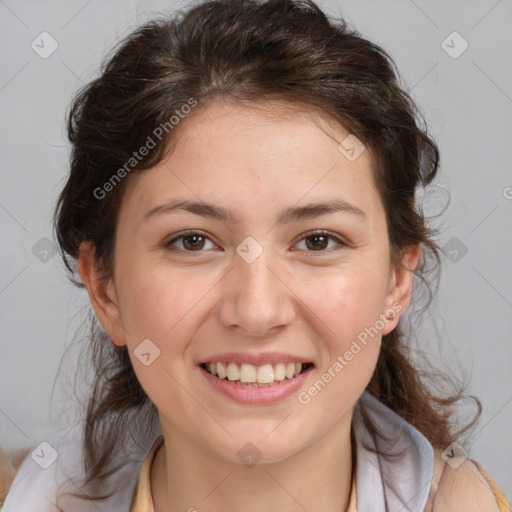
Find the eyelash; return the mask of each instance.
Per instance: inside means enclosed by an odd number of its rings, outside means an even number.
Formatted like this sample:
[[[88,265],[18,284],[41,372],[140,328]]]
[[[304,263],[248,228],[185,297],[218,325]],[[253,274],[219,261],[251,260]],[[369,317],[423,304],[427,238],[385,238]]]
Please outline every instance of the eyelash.
[[[178,253],[186,253],[195,255],[199,255],[200,253],[205,252],[204,250],[192,251],[172,248],[172,244],[178,241],[194,235],[198,235],[212,242],[211,238],[201,231],[186,231],[164,244],[171,252]],[[298,243],[308,238],[316,236],[324,236],[338,243],[342,248],[348,246],[349,244],[325,230],[314,230],[304,234],[301,239],[296,243]],[[311,250],[306,250],[306,252],[315,253],[315,252],[322,253],[326,253],[328,249],[322,249],[317,251]]]

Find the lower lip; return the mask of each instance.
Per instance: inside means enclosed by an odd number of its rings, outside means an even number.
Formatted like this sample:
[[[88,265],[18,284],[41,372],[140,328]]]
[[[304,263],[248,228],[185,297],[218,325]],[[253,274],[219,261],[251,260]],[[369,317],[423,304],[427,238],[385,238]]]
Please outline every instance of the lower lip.
[[[299,390],[303,384],[309,373],[315,367],[310,367],[296,377],[289,379],[285,379],[277,384],[272,386],[262,387],[256,387],[240,385],[225,379],[221,379],[209,373],[203,368],[199,366],[200,371],[215,390],[238,403],[251,404],[269,404],[276,403],[288,397]]]

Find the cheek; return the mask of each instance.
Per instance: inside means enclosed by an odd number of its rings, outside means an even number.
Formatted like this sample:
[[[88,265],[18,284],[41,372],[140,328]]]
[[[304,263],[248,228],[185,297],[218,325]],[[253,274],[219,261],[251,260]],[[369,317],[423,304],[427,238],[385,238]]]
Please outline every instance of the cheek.
[[[170,338],[180,339],[175,335],[186,322],[187,315],[191,315],[209,289],[214,285],[215,281],[213,277],[202,279],[188,279],[186,272],[181,276],[158,265],[146,266],[145,270],[143,266],[132,265],[131,268],[126,268],[127,275],[131,276],[124,281],[124,286],[120,293],[122,300],[120,307],[123,325],[127,334],[127,344],[132,345],[138,343],[143,339],[149,338],[157,344],[162,343]]]
[[[380,323],[383,300],[383,284],[379,274],[369,271],[349,273],[339,273],[316,281],[318,286],[307,294],[304,288],[304,302],[310,306],[316,320],[317,330],[322,340],[322,347],[317,375],[311,385],[303,391],[299,397],[299,402],[304,405],[310,417],[320,417],[327,424],[337,423],[355,403],[368,385],[377,363],[381,345]]]
[[[380,323],[376,323],[381,317],[385,300],[385,285],[382,274],[373,269],[367,268],[363,268],[355,270],[343,272],[343,270],[326,274],[315,279],[314,286],[306,285],[302,287],[301,296],[306,303],[324,325],[323,333],[329,342],[329,347],[333,357],[337,357],[340,352],[346,350],[346,346],[361,333],[375,326],[380,327]]]
[[[201,299],[214,284],[215,280],[210,283],[201,279],[192,280],[185,277],[185,273],[179,275],[156,265],[134,267],[124,267],[131,277],[125,280],[121,295],[122,299],[121,311],[123,323],[126,333],[126,341],[134,370],[141,385],[158,409],[171,414],[168,404],[173,404],[187,417],[198,413],[192,400],[184,393],[180,383],[186,382],[190,377],[187,373],[187,347],[196,327],[193,320],[202,307]],[[148,366],[140,356],[145,352],[150,354]],[[140,347],[146,347],[143,353]]]

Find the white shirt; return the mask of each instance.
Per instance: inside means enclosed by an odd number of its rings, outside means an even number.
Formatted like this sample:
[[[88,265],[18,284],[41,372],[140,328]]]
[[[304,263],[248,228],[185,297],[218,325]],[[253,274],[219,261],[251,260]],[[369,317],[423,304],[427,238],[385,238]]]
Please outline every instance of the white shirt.
[[[428,440],[415,428],[372,396],[366,390],[358,400],[369,416],[382,432],[395,441],[389,442],[380,438],[374,439],[365,426],[357,406],[354,411],[353,423],[357,449],[356,455],[357,467],[356,480],[358,512],[423,512],[428,498],[434,465],[434,451]],[[36,462],[39,457],[29,455],[21,464],[2,508],[2,512],[59,512],[57,505],[66,512],[128,512],[138,480],[141,465],[161,431],[149,439],[145,446],[133,446],[128,455],[119,453],[114,456],[115,463],[123,462],[122,468],[106,480],[106,490],[114,492],[111,498],[104,501],[87,501],[67,496],[62,492],[79,492],[83,475],[81,445],[81,424],[70,430],[58,430],[49,439],[45,439],[58,453],[57,459],[46,469]],[[388,459],[364,449],[363,442],[384,452],[405,450],[402,457]],[[50,449],[47,447],[37,453],[41,455],[39,462],[47,457]],[[392,491],[391,486],[396,489],[399,497]]]

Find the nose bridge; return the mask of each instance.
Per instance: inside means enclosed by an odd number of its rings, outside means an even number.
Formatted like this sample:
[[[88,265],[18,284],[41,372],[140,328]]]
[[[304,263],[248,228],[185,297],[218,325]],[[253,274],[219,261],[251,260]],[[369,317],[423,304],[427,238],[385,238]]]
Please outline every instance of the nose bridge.
[[[271,258],[269,256],[269,250],[260,255],[256,260],[249,262],[240,257],[235,264],[235,273],[239,280],[238,295],[250,300],[258,298],[261,301],[273,301],[279,293],[276,286],[276,276],[269,270],[272,266]]]
[[[260,242],[251,236],[247,236],[236,248],[236,256],[234,260],[235,274],[243,288],[244,283],[247,291],[252,295],[263,292],[265,288],[270,284],[271,278],[275,278],[269,269],[275,262],[274,254],[268,242],[264,248],[260,237]]]
[[[236,327],[243,330],[249,335],[262,336],[276,327],[285,325],[291,320],[293,313],[293,308],[284,285],[275,274],[279,272],[277,259],[270,249],[263,250],[262,246],[258,247],[250,240],[238,246],[233,265],[233,270],[230,274],[230,280],[228,288],[224,297],[221,312],[221,319],[226,327]]]

